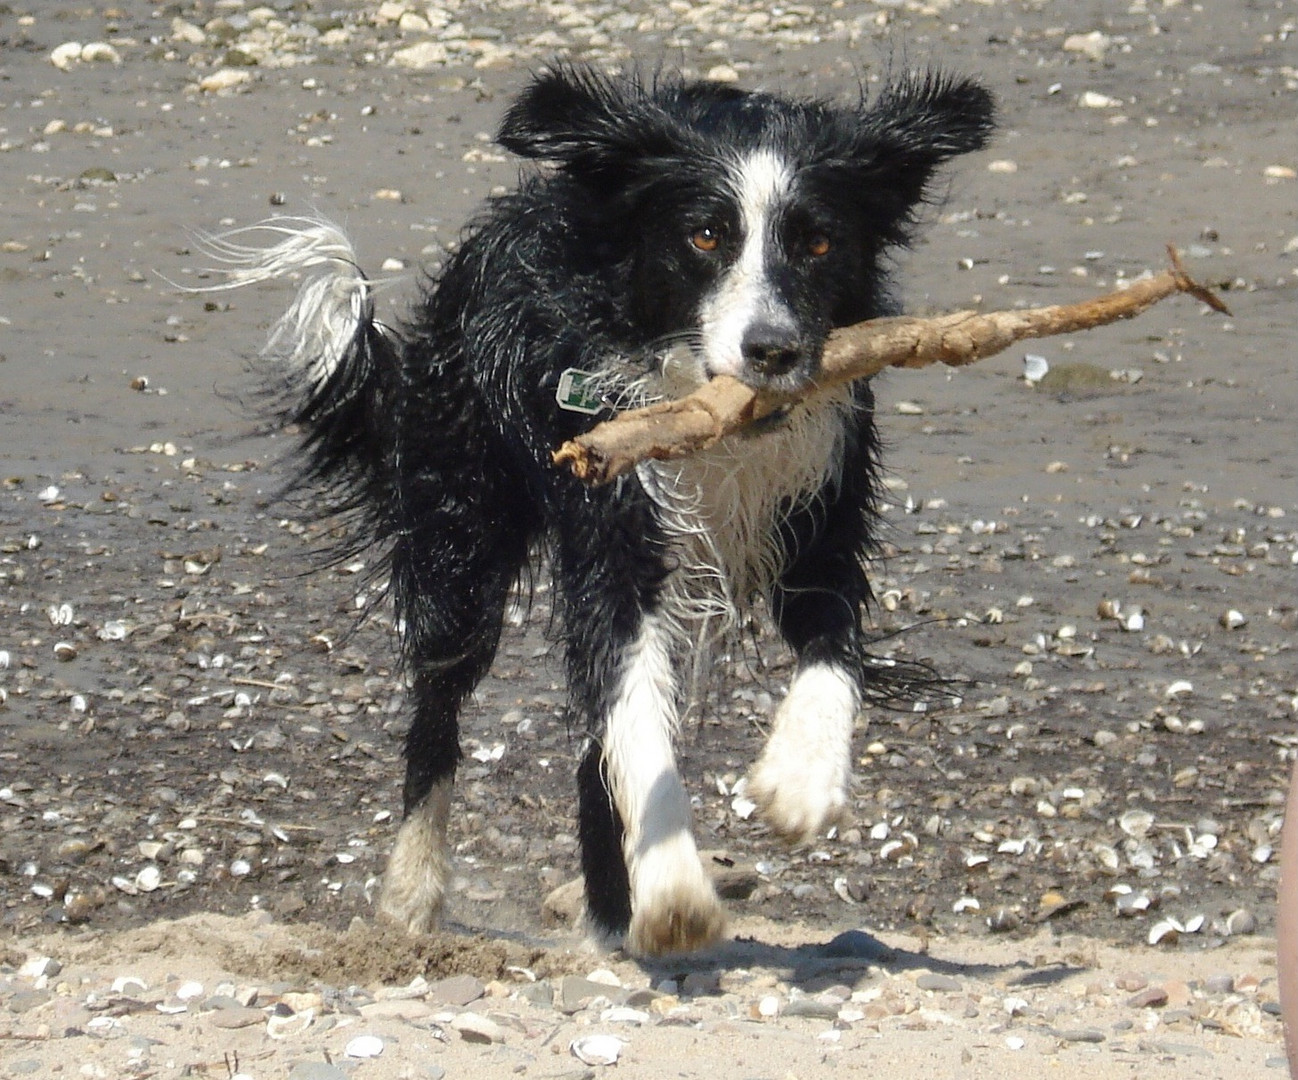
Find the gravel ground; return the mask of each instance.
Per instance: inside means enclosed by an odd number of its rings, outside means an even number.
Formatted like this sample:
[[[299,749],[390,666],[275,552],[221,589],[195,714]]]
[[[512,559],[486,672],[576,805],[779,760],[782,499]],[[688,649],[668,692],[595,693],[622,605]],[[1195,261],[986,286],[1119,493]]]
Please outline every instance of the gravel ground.
[[[958,703],[871,714],[859,737],[855,823],[811,850],[779,848],[735,791],[789,674],[788,660],[759,628],[691,718],[680,747],[702,846],[713,851],[738,926],[779,949],[865,926],[905,951],[1003,949],[1005,965],[1055,948],[1125,1002],[1121,966],[1185,965],[1187,1026],[1203,1037],[1205,1010],[1234,1000],[1211,976],[1254,974],[1239,1032],[1275,1050],[1274,971],[1258,960],[1272,931],[1282,790],[1295,743],[1298,532],[1294,297],[1298,286],[1295,18],[1288,4],[851,2],[771,8],[752,4],[353,4],[0,4],[0,868],[0,919],[11,954],[8,1038],[34,1032],[13,998],[50,976],[15,973],[23,958],[88,948],[139,959],[141,929],[190,914],[232,941],[272,932],[331,934],[326,954],[405,949],[343,932],[370,904],[398,819],[404,703],[386,616],[356,626],[366,578],[359,564],[310,573],[327,538],[299,501],[278,499],[286,438],[247,419],[245,363],[290,295],[285,288],[203,298],[173,287],[205,283],[189,234],[315,208],[346,223],[371,271],[397,279],[389,303],[409,296],[417,266],[435,266],[482,197],[518,173],[486,134],[527,70],[553,55],[687,71],[802,93],[844,94],[903,64],[935,63],[982,76],[1002,100],[1002,132],[992,150],[961,164],[920,245],[899,262],[912,312],[1078,300],[1160,265],[1168,241],[1232,304],[1229,320],[1177,299],[1127,325],[1032,345],[1050,371],[1029,384],[1021,350],[957,373],[898,373],[877,380],[892,473],[887,556],[874,568],[885,649],[965,680]],[[540,901],[576,874],[574,753],[543,587],[510,626],[496,666],[465,718],[467,757],[452,829],[458,855],[449,967],[492,982],[509,966],[585,976],[596,963],[571,947],[570,909]],[[416,971],[255,969],[218,956],[230,977],[259,975],[267,1004],[286,975],[332,984],[409,982]],[[798,961],[732,950],[718,967],[768,970],[781,1002],[800,986]],[[749,982],[713,998],[786,1031]],[[992,1025],[987,1006],[944,1003],[957,1025],[982,1038]],[[834,1028],[856,1046],[863,1025],[901,1032],[905,1010]],[[911,963],[869,960],[919,1002]],[[1116,1035],[1081,1047],[1113,1063]],[[1202,1075],[1238,1074],[1211,1056]],[[501,943],[532,953],[500,964]]]

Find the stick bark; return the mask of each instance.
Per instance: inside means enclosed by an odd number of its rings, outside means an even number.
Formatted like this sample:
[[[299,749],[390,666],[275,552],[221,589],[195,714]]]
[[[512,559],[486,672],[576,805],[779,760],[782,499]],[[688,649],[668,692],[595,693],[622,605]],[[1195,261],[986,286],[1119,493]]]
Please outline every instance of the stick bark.
[[[1185,292],[1220,312],[1230,314],[1224,302],[1186,273],[1174,248],[1168,247],[1172,267],[1157,275],[1134,281],[1125,289],[1076,303],[1022,310],[982,313],[966,310],[929,318],[899,317],[872,320],[832,332],[824,350],[820,376],[814,385],[796,394],[756,389],[731,376],[718,376],[685,397],[622,413],[563,445],[551,455],[556,465],[569,467],[578,478],[591,485],[607,483],[647,459],[674,459],[702,450],[751,423],[801,401],[812,399],[854,380],[869,377],[889,367],[918,368],[938,363],[960,367],[999,353],[1017,341],[1075,332],[1135,317],[1169,296]]]

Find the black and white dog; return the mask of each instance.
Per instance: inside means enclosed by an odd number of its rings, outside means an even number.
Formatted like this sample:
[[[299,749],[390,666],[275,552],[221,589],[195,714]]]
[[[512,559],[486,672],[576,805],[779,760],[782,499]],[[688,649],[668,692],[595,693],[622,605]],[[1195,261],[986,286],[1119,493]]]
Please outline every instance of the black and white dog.
[[[234,285],[302,272],[301,290],[268,344],[289,387],[284,416],[304,431],[304,478],[323,487],[354,527],[354,545],[383,551],[414,695],[401,828],[384,880],[380,912],[418,932],[436,923],[450,871],[446,832],[459,750],[458,711],[492,663],[511,590],[541,552],[553,570],[572,709],[589,734],[578,771],[580,840],[589,920],[642,954],[698,949],[722,934],[725,917],[692,838],[690,804],[672,754],[688,652],[759,599],[797,658],[797,670],[746,788],[775,832],[794,841],[820,834],[847,806],[852,725],[864,700],[888,675],[870,660],[861,617],[871,594],[863,566],[877,529],[878,442],[868,384],[827,396],[684,462],[647,463],[608,487],[590,489],[551,464],[551,451],[615,408],[681,394],[722,372],[756,385],[795,388],[814,383],[829,330],[895,311],[887,271],[890,249],[906,242],[938,166],[985,143],[992,129],[993,101],[979,84],[932,74],[901,77],[872,98],[841,105],[664,78],[647,81],[565,66],[534,78],[504,115],[498,142],[520,156],[549,163],[489,205],[403,325],[382,325],[347,238],[320,219],[271,219],[260,247],[231,234],[218,243]]]

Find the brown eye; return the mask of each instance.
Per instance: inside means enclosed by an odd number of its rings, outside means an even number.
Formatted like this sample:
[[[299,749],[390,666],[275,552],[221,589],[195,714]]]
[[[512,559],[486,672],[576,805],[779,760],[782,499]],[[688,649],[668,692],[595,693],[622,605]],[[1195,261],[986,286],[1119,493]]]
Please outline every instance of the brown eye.
[[[722,234],[720,229],[710,226],[704,226],[693,232],[690,238],[691,244],[698,250],[705,253],[711,253],[717,251],[721,244]]]
[[[819,258],[828,254],[831,248],[831,243],[829,238],[822,234],[817,234],[809,239],[807,246],[807,253],[813,257]]]

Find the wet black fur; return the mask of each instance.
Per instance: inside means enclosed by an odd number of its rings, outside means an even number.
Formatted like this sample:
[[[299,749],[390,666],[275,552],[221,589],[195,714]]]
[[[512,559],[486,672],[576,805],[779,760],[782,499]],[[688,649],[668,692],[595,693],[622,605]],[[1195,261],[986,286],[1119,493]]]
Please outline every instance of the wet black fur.
[[[801,322],[798,379],[811,379],[829,329],[894,311],[886,261],[890,247],[905,243],[935,171],[945,160],[982,146],[991,131],[992,100],[978,84],[933,75],[905,78],[867,100],[842,105],[792,100],[710,84],[606,78],[582,69],[560,69],[533,80],[504,116],[498,140],[516,154],[553,163],[525,176],[515,192],[493,200],[402,326],[380,329],[369,311],[328,382],[304,394],[285,416],[305,429],[306,476],[354,516],[356,546],[377,546],[386,558],[414,696],[404,796],[407,813],[458,766],[458,710],[493,661],[509,591],[536,552],[544,547],[552,567],[573,711],[593,737],[579,770],[580,836],[590,916],[604,930],[625,930],[631,913],[621,829],[600,769],[600,728],[617,687],[621,658],[672,569],[670,546],[654,506],[634,475],[593,490],[551,464],[550,451],[597,419],[556,408],[555,391],[561,371],[652,362],[656,345],[694,327],[696,306],[718,271],[686,242],[701,224],[731,225],[724,170],[736,152],[771,145],[797,167],[799,196],[779,238],[792,249],[810,232],[830,232],[834,250],[820,261],[790,259],[773,282]],[[781,526],[789,563],[769,602],[775,622],[801,661],[831,658],[860,673],[864,692],[888,689],[886,675],[868,662],[861,613],[872,595],[861,564],[876,535],[878,447],[869,386],[861,384],[850,419],[842,479]]]

